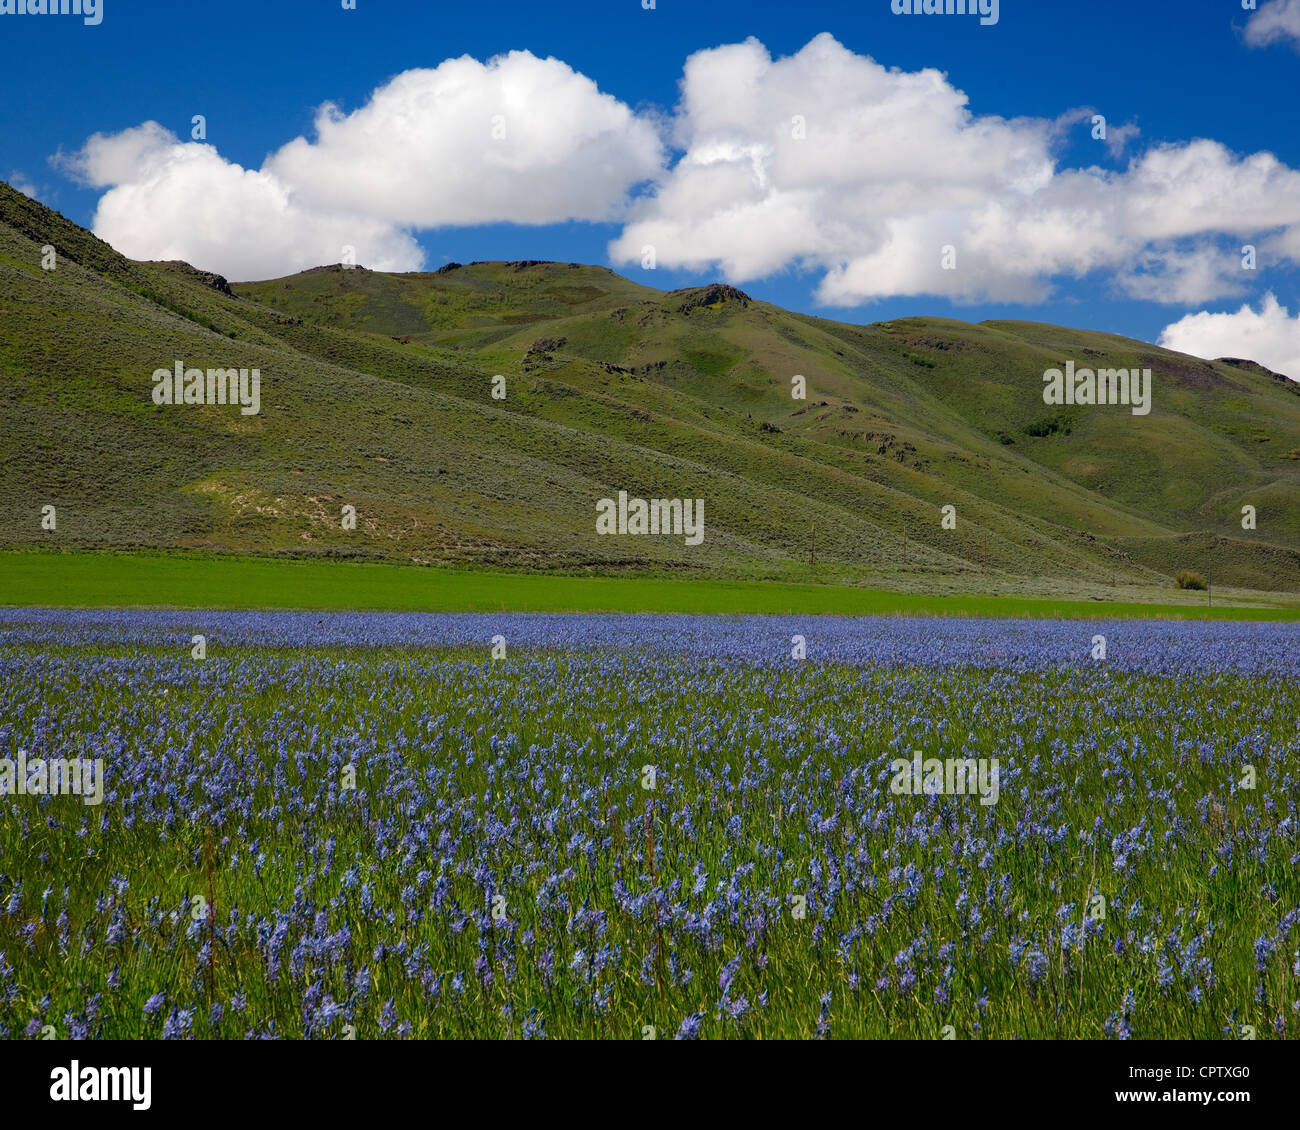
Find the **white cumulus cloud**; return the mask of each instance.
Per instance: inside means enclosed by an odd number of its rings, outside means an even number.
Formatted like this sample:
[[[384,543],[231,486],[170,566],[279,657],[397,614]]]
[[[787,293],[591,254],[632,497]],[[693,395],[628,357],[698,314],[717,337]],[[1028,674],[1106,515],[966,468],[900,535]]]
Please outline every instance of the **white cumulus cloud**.
[[[182,142],[154,121],[111,135],[93,135],[78,153],[55,162],[87,183],[108,189],[97,207],[93,230],[125,254],[140,259],[180,258],[239,280],[272,277],[342,259],[344,245],[354,247],[358,263],[379,270],[419,270],[425,255],[410,234],[411,229],[508,221],[529,224],[616,218],[633,186],[656,175],[663,165],[658,129],[561,62],[514,51],[483,64],[468,58],[444,61],[438,68],[406,71],[375,91],[365,106],[347,116],[328,103],[317,114],[315,141],[299,137],[271,155],[259,171],[230,162],[209,144]]]
[[[275,153],[266,166],[315,205],[369,211],[395,223],[425,228],[503,222],[531,224],[616,218],[630,189],[658,174],[664,154],[656,128],[561,61],[518,51],[481,63],[468,57],[445,61],[437,68],[406,71],[373,93],[366,106],[347,116],[328,103],[317,113],[314,142],[300,137]]]
[[[1261,47],[1281,42],[1290,42],[1292,46],[1300,47],[1300,0],[1267,0],[1250,18],[1245,26],[1244,37],[1246,43],[1251,46]]]
[[[1193,307],[1244,293],[1241,248],[1249,242],[1274,264],[1300,261],[1300,173],[1266,152],[1241,155],[1210,139],[1158,145],[1136,153],[1124,168],[1062,167],[1058,156],[1064,132],[1087,123],[1090,112],[1075,108],[1055,119],[999,117],[975,112],[966,94],[936,69],[892,70],[822,34],[792,56],[776,59],[755,39],[698,52],[686,60],[679,104],[669,116],[634,111],[560,60],[515,51],[481,62],[466,56],[398,74],[350,114],[326,102],[310,136],[291,139],[255,170],[231,162],[208,144],[183,142],[152,121],[113,135],[95,135],[63,166],[105,191],[95,216],[94,231],[133,258],[182,258],[237,279],[271,277],[339,259],[350,244],[362,265],[389,270],[419,269],[424,259],[414,232],[456,225],[582,221],[622,224],[608,251],[614,265],[640,262],[650,246],[659,265],[714,273],[740,283],[792,269],[813,273],[819,301],[848,307],[891,296],[940,295],[959,301],[1038,302],[1067,280],[1096,275],[1121,295]],[[1135,144],[1131,123],[1095,143],[1099,162]]]
[[[1249,359],[1300,382],[1300,308],[1293,318],[1270,292],[1264,299],[1258,312],[1245,304],[1235,313],[1213,313],[1206,311],[1190,314],[1165,328],[1157,343],[1163,347],[1207,359],[1230,357]]]
[[[639,261],[650,246],[661,265],[702,269],[717,265],[735,283],[794,267],[822,272],[818,297],[827,304],[853,305],[885,296],[935,294],[959,300],[1038,301],[1060,280],[1106,269],[1125,294],[1165,302],[1204,302],[1242,289],[1228,241],[1261,234],[1300,233],[1300,174],[1265,152],[1240,158],[1213,140],[1155,147],[1132,160],[1125,171],[1058,168],[1055,150],[1062,126],[1078,119],[1078,111],[1057,121],[977,115],[966,96],[938,71],[902,72],[855,54],[824,33],[789,58],[773,59],[758,40],[699,52],[687,61],[674,135],[683,155],[651,196],[639,202],[609,252],[615,263]],[[1290,245],[1278,236],[1279,254]]]
[[[92,136],[78,154],[60,159],[62,166],[93,186],[108,188],[97,207],[92,230],[122,253],[135,259],[180,259],[238,280],[269,278],[341,260],[345,245],[355,248],[358,263],[378,270],[420,270],[424,254],[412,237],[385,220],[364,214],[317,208],[304,203],[293,188],[272,173],[246,169],[227,160],[208,144],[183,142],[153,121],[117,134]]]

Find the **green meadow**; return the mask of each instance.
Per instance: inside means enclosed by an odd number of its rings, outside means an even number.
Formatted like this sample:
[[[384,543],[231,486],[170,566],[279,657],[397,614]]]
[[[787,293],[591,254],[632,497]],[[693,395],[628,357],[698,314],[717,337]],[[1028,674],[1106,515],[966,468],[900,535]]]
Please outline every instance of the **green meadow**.
[[[744,614],[900,615],[1093,618],[1164,617],[1189,619],[1300,620],[1300,602],[1262,606],[1211,604],[1206,593],[1180,594],[1182,603],[1141,600],[1056,600],[1037,597],[957,594],[946,596],[836,584],[799,584],[496,573],[330,560],[293,560],[196,554],[0,553],[0,606],[259,608],[278,609],[473,612],[477,611]]]

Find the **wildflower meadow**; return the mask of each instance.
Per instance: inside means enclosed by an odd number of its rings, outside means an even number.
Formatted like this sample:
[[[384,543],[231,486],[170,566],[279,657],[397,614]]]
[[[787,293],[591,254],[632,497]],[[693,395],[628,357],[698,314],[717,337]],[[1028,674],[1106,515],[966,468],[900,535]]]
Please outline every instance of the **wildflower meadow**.
[[[10,610],[0,615],[0,768],[11,766],[0,808],[0,1038],[541,1038],[1286,1039],[1300,1035],[1300,627],[1282,624],[649,616],[412,615]],[[53,763],[100,765],[98,792],[60,789]]]

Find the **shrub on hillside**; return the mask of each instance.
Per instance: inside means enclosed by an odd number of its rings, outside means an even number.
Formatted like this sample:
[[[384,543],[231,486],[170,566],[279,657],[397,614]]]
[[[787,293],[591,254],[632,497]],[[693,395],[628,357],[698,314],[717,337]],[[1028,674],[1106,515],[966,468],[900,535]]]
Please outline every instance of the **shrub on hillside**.
[[[1182,570],[1177,575],[1177,584],[1180,589],[1189,590],[1198,590],[1203,591],[1207,589],[1207,582],[1199,573],[1189,570]]]

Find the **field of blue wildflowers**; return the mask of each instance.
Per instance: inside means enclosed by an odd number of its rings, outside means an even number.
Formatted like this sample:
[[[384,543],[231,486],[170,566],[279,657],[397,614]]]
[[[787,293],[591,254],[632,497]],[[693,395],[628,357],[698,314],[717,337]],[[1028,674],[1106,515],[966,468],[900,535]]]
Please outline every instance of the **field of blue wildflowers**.
[[[103,800],[13,792],[0,797],[0,1037],[177,1038],[1295,1038],[1300,1024],[1300,626],[1273,624],[634,616],[331,614],[10,610],[0,613],[0,757],[102,759]],[[998,759],[997,803],[972,795],[899,795],[892,761],[922,757]]]

